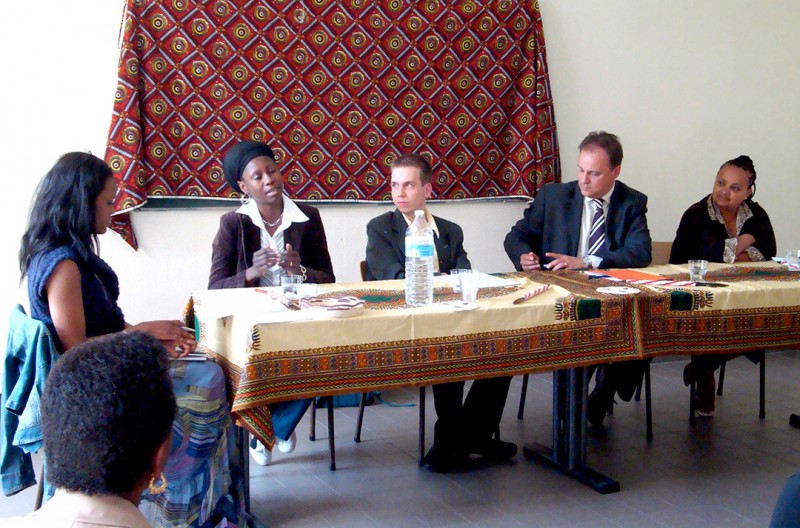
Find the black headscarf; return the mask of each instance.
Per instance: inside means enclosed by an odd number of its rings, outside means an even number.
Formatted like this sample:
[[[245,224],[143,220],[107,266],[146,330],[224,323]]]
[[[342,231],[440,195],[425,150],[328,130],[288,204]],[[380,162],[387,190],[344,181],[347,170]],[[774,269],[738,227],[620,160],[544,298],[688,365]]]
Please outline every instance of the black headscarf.
[[[232,147],[226,154],[223,160],[223,169],[226,180],[233,190],[237,192],[241,192],[238,182],[240,181],[244,170],[248,163],[254,159],[263,156],[269,157],[276,162],[275,155],[270,147],[265,144],[254,141],[243,141]]]

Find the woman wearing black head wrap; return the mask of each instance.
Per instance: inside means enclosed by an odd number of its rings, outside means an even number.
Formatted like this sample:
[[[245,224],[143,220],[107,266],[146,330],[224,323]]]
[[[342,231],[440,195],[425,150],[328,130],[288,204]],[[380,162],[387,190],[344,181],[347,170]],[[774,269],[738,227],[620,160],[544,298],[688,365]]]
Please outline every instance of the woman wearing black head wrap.
[[[690,207],[681,219],[671,251],[670,264],[682,264],[693,258],[713,262],[726,263],[769,260],[776,255],[776,240],[768,215],[760,205],[752,200],[756,186],[756,173],[752,160],[747,156],[743,155],[722,164],[715,178],[712,193]],[[713,416],[715,409],[715,384],[714,371],[725,361],[736,355],[696,355],[684,370],[684,383],[696,382],[695,411],[702,416]]]
[[[283,182],[273,151],[265,144],[253,141],[244,141],[230,148],[223,161],[223,169],[227,181],[233,189],[242,193],[242,206],[222,216],[218,232],[213,243],[209,288],[214,289],[280,285],[280,277],[284,275],[300,275],[305,283],[330,283],[335,281],[324,228],[318,210],[313,207],[296,203],[283,193]],[[294,429],[310,404],[310,398],[273,404],[269,406],[279,450],[286,452],[293,450],[295,440]],[[253,439],[250,452],[258,463],[266,466],[271,460],[271,452]]]
[[[209,289],[280,285],[280,275],[301,275],[304,282],[327,283],[335,281],[323,225],[317,208],[294,202],[283,193],[282,177],[273,152],[267,145],[253,141],[244,141],[231,148],[224,158],[223,167],[226,180],[233,189],[241,192],[243,205],[235,211],[222,215],[219,230],[214,241]]]

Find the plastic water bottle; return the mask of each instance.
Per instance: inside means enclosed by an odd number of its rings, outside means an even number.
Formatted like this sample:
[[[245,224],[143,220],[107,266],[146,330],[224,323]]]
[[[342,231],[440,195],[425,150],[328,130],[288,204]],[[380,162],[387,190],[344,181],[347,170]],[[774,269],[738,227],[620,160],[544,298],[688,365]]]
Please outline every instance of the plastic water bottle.
[[[426,221],[424,211],[416,209],[414,220],[406,230],[405,245],[406,304],[410,306],[424,306],[433,303],[434,261],[434,242],[433,231]]]

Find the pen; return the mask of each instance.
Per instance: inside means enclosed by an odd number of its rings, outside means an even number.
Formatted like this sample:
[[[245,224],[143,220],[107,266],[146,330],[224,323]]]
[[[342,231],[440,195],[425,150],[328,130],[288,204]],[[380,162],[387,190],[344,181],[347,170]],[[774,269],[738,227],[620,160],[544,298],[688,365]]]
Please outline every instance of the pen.
[[[535,296],[540,294],[548,289],[549,289],[550,285],[547,284],[540,286],[533,290],[527,293],[521,297],[514,300],[512,304],[520,304],[526,301]]]

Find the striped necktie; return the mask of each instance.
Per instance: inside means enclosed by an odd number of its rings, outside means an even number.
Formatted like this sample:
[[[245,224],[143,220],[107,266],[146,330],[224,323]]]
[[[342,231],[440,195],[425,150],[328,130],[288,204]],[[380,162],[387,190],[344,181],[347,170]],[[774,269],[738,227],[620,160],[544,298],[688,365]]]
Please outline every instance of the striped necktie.
[[[605,248],[605,214],[603,208],[604,199],[592,199],[595,210],[589,235],[587,255],[599,255]]]

